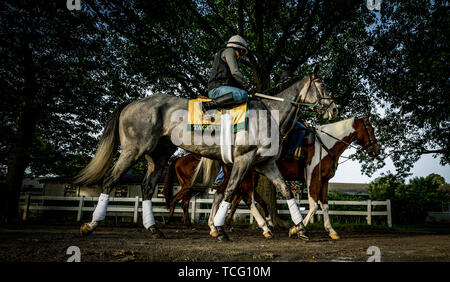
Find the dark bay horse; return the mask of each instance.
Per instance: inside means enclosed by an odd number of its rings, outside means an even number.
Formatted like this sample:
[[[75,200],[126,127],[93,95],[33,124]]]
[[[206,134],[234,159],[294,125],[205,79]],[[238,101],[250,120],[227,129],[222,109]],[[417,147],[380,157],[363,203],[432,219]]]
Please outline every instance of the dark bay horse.
[[[290,121],[297,118],[303,103],[314,104],[313,109],[325,119],[334,118],[338,112],[334,103],[327,93],[316,73],[316,68],[313,74],[291,79],[275,90],[272,97],[279,100],[249,100],[248,106],[253,115],[249,118],[248,131],[242,131],[235,135],[225,132],[215,132],[208,136],[204,136],[195,131],[188,131],[188,99],[160,93],[149,96],[131,103],[122,105],[114,111],[106,125],[94,157],[90,162],[76,177],[74,183],[80,185],[103,181],[102,187],[103,191],[93,214],[91,222],[81,225],[81,235],[87,235],[93,232],[100,222],[105,218],[110,192],[121,176],[137,161],[143,156],[148,161],[148,169],[141,186],[143,199],[142,206],[143,225],[153,237],[165,237],[156,225],[152,210],[152,198],[158,179],[170,157],[178,147],[212,160],[222,160],[222,148],[228,144],[213,142],[223,136],[230,138],[232,150],[231,159],[234,163],[224,195],[224,199],[213,222],[219,231],[218,240],[228,240],[222,226],[231,204],[233,193],[240,184],[249,167],[253,166],[258,172],[264,174],[281,192],[288,201],[292,218],[294,223],[293,229],[300,237],[306,237],[301,215],[291,192],[287,187],[275,163],[281,153],[280,136],[288,134]],[[118,159],[111,168],[111,165],[116,151],[119,144],[122,150]]]
[[[197,165],[199,164],[201,157],[193,154],[189,154],[173,161],[170,166],[165,178],[164,185],[164,194],[169,211],[167,223],[171,221],[177,202],[181,200],[183,212],[184,223],[188,226],[191,224],[188,210],[190,200],[194,192],[194,183],[193,179]],[[271,228],[273,228],[273,224],[265,201],[259,195],[254,188],[257,184],[258,178],[258,174],[254,173],[247,173],[240,185],[236,190],[233,200],[231,209],[224,224],[229,225],[237,206],[242,199],[246,203],[259,226],[263,231],[263,236],[270,239],[272,236]],[[217,189],[217,193],[224,194],[229,178],[229,167],[224,169],[224,180]],[[182,187],[173,198],[173,183],[175,174],[181,186]],[[255,206],[255,202],[259,203],[265,214],[265,221]],[[217,238],[217,232],[212,228],[210,235]],[[205,188],[201,185],[200,192],[204,192]],[[226,166],[223,162],[221,165]]]

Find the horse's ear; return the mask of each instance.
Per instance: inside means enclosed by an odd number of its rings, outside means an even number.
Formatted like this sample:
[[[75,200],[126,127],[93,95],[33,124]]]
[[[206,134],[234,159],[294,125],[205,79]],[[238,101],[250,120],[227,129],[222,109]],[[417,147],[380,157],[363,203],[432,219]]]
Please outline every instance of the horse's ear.
[[[313,69],[313,73],[312,77],[315,79],[316,78],[318,78],[319,66],[319,64],[315,64],[314,68]]]
[[[370,119],[371,114],[372,113],[368,112],[363,119],[368,120]]]

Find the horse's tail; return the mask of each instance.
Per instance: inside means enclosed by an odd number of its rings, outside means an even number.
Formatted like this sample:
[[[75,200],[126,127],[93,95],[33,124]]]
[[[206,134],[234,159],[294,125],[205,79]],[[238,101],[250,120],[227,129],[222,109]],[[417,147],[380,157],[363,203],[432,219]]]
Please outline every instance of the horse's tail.
[[[191,186],[192,186],[199,175],[200,171],[202,174],[202,180],[201,185],[204,186],[209,186],[215,178],[220,169],[220,165],[219,161],[214,160],[203,157],[202,157],[194,172],[191,182]]]
[[[166,205],[168,209],[170,208],[170,204],[172,200],[173,196],[173,182],[175,174],[175,165],[179,158],[176,159],[170,164],[164,182],[164,187],[163,191],[166,203]]]
[[[119,139],[118,128],[120,114],[125,107],[129,104],[129,101],[118,106],[110,116],[107,121],[103,134],[100,139],[95,155],[86,167],[77,174],[74,179],[74,184],[80,185],[83,184],[90,184],[99,181],[105,174],[111,165],[114,154],[117,149]]]

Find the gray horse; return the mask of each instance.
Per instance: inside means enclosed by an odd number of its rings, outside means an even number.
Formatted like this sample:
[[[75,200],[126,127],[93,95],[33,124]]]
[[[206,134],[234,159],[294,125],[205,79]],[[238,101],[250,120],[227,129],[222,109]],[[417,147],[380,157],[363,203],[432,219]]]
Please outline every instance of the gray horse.
[[[208,136],[199,136],[198,131],[187,131],[188,99],[162,94],[156,94],[118,107],[108,120],[94,157],[90,162],[76,177],[75,184],[89,184],[103,180],[102,191],[91,222],[83,224],[81,228],[82,235],[89,235],[98,226],[98,222],[104,219],[111,190],[122,175],[138,160],[144,155],[148,163],[148,169],[141,186],[143,199],[142,207],[144,227],[156,238],[164,238],[163,233],[157,228],[152,211],[152,197],[158,180],[171,155],[175,152],[177,146],[206,158],[217,160],[222,158],[220,142],[211,142],[211,140],[219,140],[222,133],[213,132]],[[248,103],[249,110],[253,112],[253,122],[249,121],[249,129],[232,136],[232,157],[234,164],[224,198],[214,219],[214,223],[218,231],[220,240],[228,240],[223,230],[224,220],[235,189],[239,185],[250,166],[254,166],[256,170],[266,176],[282,193],[289,202],[289,206],[295,226],[291,229],[290,234],[296,234],[301,238],[307,238],[299,210],[275,163],[281,152],[281,141],[289,133],[292,121],[298,118],[301,103],[316,104],[313,109],[327,120],[336,117],[337,109],[333,101],[326,92],[320,80],[315,73],[293,79],[273,95],[280,100],[268,100],[251,99]],[[116,163],[110,167],[120,141],[121,153]]]

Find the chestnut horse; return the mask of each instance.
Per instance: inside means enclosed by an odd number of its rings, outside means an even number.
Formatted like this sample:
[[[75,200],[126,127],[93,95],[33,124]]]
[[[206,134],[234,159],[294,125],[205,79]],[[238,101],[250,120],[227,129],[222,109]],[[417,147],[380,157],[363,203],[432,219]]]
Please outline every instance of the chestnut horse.
[[[195,192],[197,192],[193,184],[193,178],[195,170],[200,161],[201,157],[194,154],[189,154],[173,161],[170,166],[164,182],[164,194],[169,211],[167,223],[169,223],[173,215],[176,204],[180,200],[182,201],[183,215],[184,222],[187,226],[191,226],[188,210],[190,199]],[[245,202],[251,211],[257,221],[259,226],[263,229],[263,235],[267,238],[272,238],[272,233],[270,229],[274,228],[265,202],[253,188],[257,186],[258,175],[255,173],[247,173],[243,181],[236,191],[233,200],[232,210],[227,217],[226,224],[229,225],[237,206],[242,199]],[[224,180],[217,190],[217,193],[223,194],[228,184],[230,168],[222,163],[224,167]],[[180,190],[173,198],[173,182],[175,173],[181,186]],[[267,224],[266,223],[256,208],[255,203],[257,201],[265,212]],[[211,231],[211,236],[216,237],[218,232]],[[198,192],[203,192],[205,187],[200,186]]]
[[[335,174],[340,156],[355,141],[365,151],[372,157],[377,157],[380,151],[380,147],[374,134],[374,130],[369,120],[370,114],[363,118],[353,118],[321,126],[316,129],[316,141],[313,148],[308,150],[309,159],[306,164],[306,181],[308,193],[309,211],[302,223],[306,226],[317,210],[318,206],[317,204],[319,199],[323,214],[325,230],[329,232],[329,236],[333,239],[340,239],[337,233],[332,227],[329,219],[328,208],[328,182]],[[362,151],[360,148],[354,147],[358,150]]]

